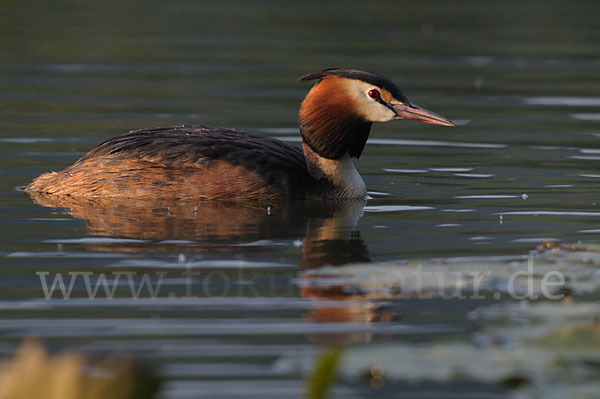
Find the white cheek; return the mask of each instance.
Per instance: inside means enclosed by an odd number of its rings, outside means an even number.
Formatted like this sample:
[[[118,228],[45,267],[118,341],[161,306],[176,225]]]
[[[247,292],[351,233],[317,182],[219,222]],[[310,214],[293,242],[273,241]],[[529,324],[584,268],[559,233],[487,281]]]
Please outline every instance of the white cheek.
[[[391,120],[395,117],[395,113],[387,107],[373,100],[372,99],[366,108],[365,106],[363,117],[369,121],[376,122],[386,122]]]

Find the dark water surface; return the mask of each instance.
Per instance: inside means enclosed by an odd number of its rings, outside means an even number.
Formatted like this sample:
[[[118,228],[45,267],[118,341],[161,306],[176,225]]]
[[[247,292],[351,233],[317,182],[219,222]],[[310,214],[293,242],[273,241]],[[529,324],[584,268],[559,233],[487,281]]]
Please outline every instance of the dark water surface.
[[[300,397],[322,346],[346,344],[334,397],[504,398],[519,394],[548,398],[598,397],[599,332],[593,329],[582,339],[585,357],[574,343],[560,345],[561,328],[586,329],[598,312],[598,257],[594,246],[600,232],[600,4],[596,1],[470,2],[466,1],[352,2],[95,2],[4,2],[0,14],[0,252],[0,352],[10,354],[24,336],[39,336],[52,349],[75,347],[89,353],[125,352],[152,365],[165,380],[162,398]],[[71,204],[66,209],[38,206],[19,188],[43,172],[64,168],[101,141],[135,128],[188,123],[244,129],[298,143],[297,108],[310,86],[297,81],[298,76],[330,67],[359,68],[387,75],[401,87],[410,100],[458,122],[453,129],[402,121],[375,125],[358,167],[371,195],[368,200],[343,203],[225,204],[142,202]],[[572,295],[576,301],[510,299],[510,274],[527,267],[527,254],[546,241],[586,244],[532,252],[537,286],[547,271],[560,270],[568,279],[560,292]],[[439,291],[475,290],[467,272],[487,273],[481,298],[444,299]],[[42,282],[50,289],[58,274],[74,286],[67,301],[59,289],[47,300]],[[385,369],[385,384],[370,377],[373,364]],[[416,281],[407,275],[422,267],[434,277]],[[109,292],[99,285],[94,300],[87,299],[104,272]],[[510,384],[517,376],[529,384]]]

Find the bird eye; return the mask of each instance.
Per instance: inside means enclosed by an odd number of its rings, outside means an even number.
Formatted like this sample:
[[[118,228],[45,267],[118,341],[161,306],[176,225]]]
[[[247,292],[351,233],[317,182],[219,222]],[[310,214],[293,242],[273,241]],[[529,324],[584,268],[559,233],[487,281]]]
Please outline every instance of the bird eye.
[[[381,96],[379,91],[376,89],[372,89],[368,92],[368,96],[376,100],[378,100],[380,97]]]

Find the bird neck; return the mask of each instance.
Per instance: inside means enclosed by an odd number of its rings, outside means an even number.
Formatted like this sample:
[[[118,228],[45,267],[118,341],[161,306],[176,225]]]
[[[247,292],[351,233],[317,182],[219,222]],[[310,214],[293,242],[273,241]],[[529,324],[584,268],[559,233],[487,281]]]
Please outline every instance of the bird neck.
[[[354,165],[351,158],[359,158],[367,141],[372,124],[358,113],[356,99],[352,94],[352,88],[348,86],[347,80],[338,77],[330,76],[323,79],[311,89],[302,103],[299,113],[299,123],[303,146],[309,172],[314,179],[329,181],[335,188],[334,197],[341,198],[360,198],[366,196],[366,187]]]
[[[336,198],[364,198],[367,193],[365,184],[357,170],[348,152],[338,159],[330,159],[317,154],[304,140],[302,144],[306,160],[309,173],[316,180],[328,180],[335,188],[333,195]]]

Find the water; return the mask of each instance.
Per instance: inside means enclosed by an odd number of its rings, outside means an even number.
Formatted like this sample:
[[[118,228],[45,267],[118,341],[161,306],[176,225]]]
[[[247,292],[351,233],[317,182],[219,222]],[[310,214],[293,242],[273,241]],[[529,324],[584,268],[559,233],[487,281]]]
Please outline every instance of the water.
[[[0,353],[11,354],[24,336],[39,336],[52,351],[72,347],[91,355],[121,352],[152,365],[165,380],[161,398],[300,397],[322,346],[345,345],[335,397],[509,397],[514,375],[531,382],[514,390],[535,397],[593,397],[597,391],[598,334],[580,339],[589,346],[583,355],[572,345],[554,345],[556,329],[590,325],[598,311],[597,237],[600,230],[599,172],[600,52],[599,6],[596,1],[484,2],[356,2],[308,4],[296,2],[180,2],[26,3],[7,1],[0,16],[0,214],[1,226]],[[43,172],[64,168],[101,141],[131,129],[187,123],[245,129],[297,143],[296,112],[310,85],[297,83],[298,76],[330,67],[359,68],[388,75],[412,101],[458,122],[454,130],[404,121],[375,125],[358,167],[371,195],[368,200],[343,203],[240,204],[164,203],[156,200],[102,204],[70,203],[71,210],[36,205],[19,188]],[[565,290],[575,301],[511,299],[508,280],[514,271],[527,270],[528,262],[536,265],[534,294],[541,296],[541,277],[556,269],[569,278]],[[58,290],[47,300],[45,295],[58,273],[73,286],[69,301]],[[364,377],[375,363],[386,369],[383,388]],[[483,275],[481,297],[473,298],[474,282],[459,272]],[[469,298],[443,299],[438,288],[450,293],[463,289]],[[529,254],[547,240],[563,246]],[[575,367],[563,368],[551,360],[568,357]],[[418,286],[415,269],[433,273]],[[88,291],[105,278],[91,301]],[[520,283],[514,293],[523,295],[528,287]],[[582,248],[566,246],[577,241],[587,244]]]

